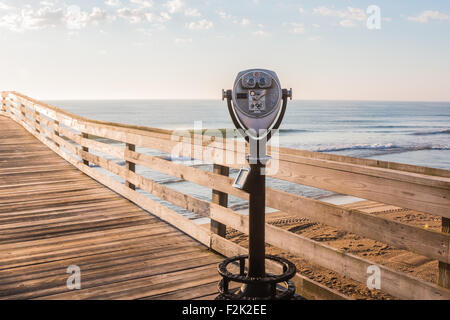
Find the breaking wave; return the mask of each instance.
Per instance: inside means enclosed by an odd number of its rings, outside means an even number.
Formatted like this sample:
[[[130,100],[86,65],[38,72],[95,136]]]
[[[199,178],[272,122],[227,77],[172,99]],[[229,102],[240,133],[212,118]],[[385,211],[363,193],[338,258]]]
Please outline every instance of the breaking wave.
[[[430,131],[416,132],[411,135],[433,135],[446,134],[450,134],[450,129],[445,129],[447,130],[434,131]]]
[[[279,129],[280,133],[295,133],[310,132],[314,132],[310,130],[298,129]]]
[[[420,150],[450,150],[450,145],[418,145],[404,146],[400,146],[390,143],[386,144],[362,144],[334,146],[327,146],[319,147],[311,151],[324,152],[337,152],[341,151],[364,150],[371,150],[376,151],[391,150],[395,152],[417,151]]]

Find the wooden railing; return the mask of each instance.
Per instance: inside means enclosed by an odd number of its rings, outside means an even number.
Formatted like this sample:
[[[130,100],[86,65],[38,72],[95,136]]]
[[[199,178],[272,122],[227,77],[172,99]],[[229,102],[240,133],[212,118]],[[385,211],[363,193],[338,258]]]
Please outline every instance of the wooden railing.
[[[229,168],[241,169],[247,147],[242,142],[189,132],[189,136],[166,130],[89,120],[14,92],[3,92],[0,114],[12,118],[55,152],[80,170],[114,191],[171,224],[210,248],[226,256],[231,256],[247,252],[244,248],[224,238],[226,226],[244,233],[248,233],[248,217],[227,208],[227,196],[231,195],[247,200],[248,193],[232,187],[232,180],[229,176]],[[409,165],[326,154],[283,148],[269,148],[269,152],[279,169],[269,174],[273,178],[332,191],[431,214],[442,217],[443,232],[438,232],[368,214],[358,210],[352,210],[317,200],[267,187],[267,206],[295,216],[302,217],[422,255],[439,261],[439,283],[435,284],[418,279],[406,274],[271,225],[266,224],[266,239],[267,243],[360,282],[366,283],[368,266],[377,265],[381,271],[381,290],[401,299],[450,299],[450,249],[449,223],[450,219],[450,171]],[[135,166],[138,165],[212,189],[212,203],[175,190],[136,173]],[[348,298],[298,273],[294,280],[300,293],[311,299],[339,299]],[[136,151],[136,147],[145,148],[202,160],[214,164],[213,172],[177,163]],[[211,217],[211,226],[209,230],[134,189],[143,190],[161,199],[202,216]],[[101,156],[94,154],[91,149],[125,161],[126,165],[122,166]],[[88,138],[96,136],[124,143],[124,148]],[[123,179],[124,184],[88,165],[94,164]],[[274,272],[279,271],[276,265],[269,264],[268,269]]]

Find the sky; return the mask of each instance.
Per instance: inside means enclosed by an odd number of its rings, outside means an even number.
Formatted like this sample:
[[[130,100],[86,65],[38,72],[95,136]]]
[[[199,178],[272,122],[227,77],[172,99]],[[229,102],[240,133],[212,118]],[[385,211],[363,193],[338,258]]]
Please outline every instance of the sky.
[[[295,99],[344,100],[437,101],[450,101],[450,0],[400,0],[374,0],[368,1],[332,0],[326,1],[272,0],[52,0],[37,1],[0,0],[0,91],[13,90],[40,99],[220,99],[222,88],[231,89],[237,72],[250,68],[264,68],[276,71],[284,88],[293,88]]]

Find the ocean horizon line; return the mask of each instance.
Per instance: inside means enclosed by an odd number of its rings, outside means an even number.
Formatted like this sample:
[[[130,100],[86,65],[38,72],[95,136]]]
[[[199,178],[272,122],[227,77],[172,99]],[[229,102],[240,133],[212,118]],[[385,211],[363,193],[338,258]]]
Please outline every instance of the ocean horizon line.
[[[214,98],[148,98],[95,98],[89,99],[81,98],[83,99],[75,98],[51,98],[49,99],[45,98],[41,98],[37,100],[49,102],[74,101],[136,101],[217,101],[215,102],[223,100],[220,98],[212,99]],[[373,100],[351,99],[295,99],[295,98],[291,101],[320,102],[368,102],[383,103],[381,102],[390,103],[450,103],[450,100]]]

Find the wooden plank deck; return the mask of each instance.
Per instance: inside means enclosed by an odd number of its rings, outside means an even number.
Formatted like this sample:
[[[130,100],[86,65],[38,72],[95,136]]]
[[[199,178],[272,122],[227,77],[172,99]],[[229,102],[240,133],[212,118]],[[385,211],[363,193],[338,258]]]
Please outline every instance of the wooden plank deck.
[[[0,116],[0,299],[192,299],[211,298],[217,293],[217,263],[223,259],[210,251],[204,246],[175,228],[153,216],[82,173],[57,155],[16,123],[8,118]],[[81,272],[81,290],[69,290],[66,285],[68,277],[67,268],[72,265],[80,266]]]

